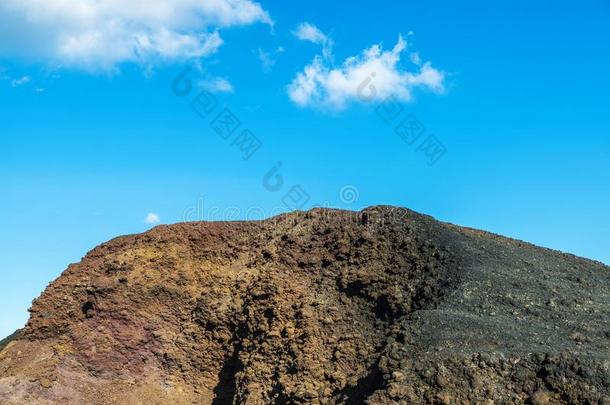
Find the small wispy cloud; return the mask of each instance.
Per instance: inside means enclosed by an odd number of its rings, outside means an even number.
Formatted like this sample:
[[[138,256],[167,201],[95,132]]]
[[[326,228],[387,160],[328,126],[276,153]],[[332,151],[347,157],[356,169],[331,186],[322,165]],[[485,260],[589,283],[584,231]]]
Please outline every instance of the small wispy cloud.
[[[299,40],[307,41],[318,44],[323,44],[329,41],[328,36],[322,32],[319,28],[312,24],[307,22],[303,22],[305,23],[301,23],[293,33]]]
[[[423,63],[422,62],[421,58],[418,52],[414,52],[409,55],[409,57],[410,61],[414,64],[418,66],[419,66]]]
[[[225,78],[216,78],[210,79],[200,81],[199,84],[202,89],[215,93],[233,93],[234,91],[233,85]]]
[[[330,37],[324,33],[316,26],[308,22],[304,22],[299,25],[296,30],[293,31],[293,34],[299,39],[303,41],[310,42],[315,44],[322,45],[323,49],[323,55],[325,59],[332,59],[332,50],[334,43]]]
[[[271,71],[276,62],[275,55],[279,54],[284,52],[284,48],[280,46],[275,51],[271,52],[264,51],[262,48],[258,48],[257,55],[261,64],[263,71],[267,73]]]
[[[161,220],[159,215],[151,212],[151,213],[148,214],[144,220],[144,223],[151,225],[157,224],[160,223]]]
[[[24,85],[25,85],[31,82],[31,77],[29,76],[22,76],[21,78],[15,79],[11,81],[12,88],[13,87],[18,87]]]

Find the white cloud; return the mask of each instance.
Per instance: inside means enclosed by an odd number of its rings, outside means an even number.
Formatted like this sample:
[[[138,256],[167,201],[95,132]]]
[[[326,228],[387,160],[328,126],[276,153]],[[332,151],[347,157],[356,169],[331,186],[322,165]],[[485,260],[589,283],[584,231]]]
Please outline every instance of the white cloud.
[[[204,80],[199,83],[201,88],[215,93],[233,93],[234,90],[232,85],[227,79],[221,78],[213,78],[215,79]]]
[[[12,80],[11,83],[12,87],[16,87],[21,86],[27,84],[31,82],[31,77],[29,76],[24,76],[20,78]]]
[[[257,3],[251,0],[27,0],[1,0],[0,5],[0,56],[13,56],[92,70],[106,70],[115,68],[119,63],[130,62],[147,64],[196,58],[200,58],[215,52],[222,43],[218,29],[233,26],[257,23],[274,24],[267,12]]]
[[[422,88],[441,93],[444,88],[444,73],[434,68],[430,62],[422,63],[420,59],[414,58],[419,64],[414,71],[408,71],[400,66],[401,56],[407,47],[407,43],[400,35],[398,41],[393,49],[384,51],[380,43],[364,50],[361,55],[347,58],[340,66],[334,67],[328,56],[318,56],[297,75],[289,86],[288,91],[291,100],[299,106],[339,110],[346,108],[349,103],[379,101],[391,96],[405,102],[413,99],[413,89]]]
[[[310,42],[318,44],[323,44],[329,41],[329,39],[319,28],[312,24],[306,22],[300,24],[294,32],[294,35],[301,40]]]
[[[160,223],[161,220],[160,219],[159,215],[155,213],[149,213],[144,220],[144,223],[151,225]]]
[[[301,23],[293,33],[297,38],[303,41],[307,41],[316,44],[322,45],[323,49],[323,54],[324,58],[329,60],[332,59],[332,49],[334,44],[331,38],[323,33],[319,28],[312,24],[305,22],[306,23]]]

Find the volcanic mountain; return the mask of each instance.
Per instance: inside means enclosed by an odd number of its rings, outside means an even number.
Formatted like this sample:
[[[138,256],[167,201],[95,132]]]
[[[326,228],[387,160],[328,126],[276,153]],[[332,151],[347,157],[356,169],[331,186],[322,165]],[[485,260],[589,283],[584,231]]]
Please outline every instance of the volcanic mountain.
[[[359,212],[319,209],[250,222],[196,222],[157,227],[143,234],[120,237],[95,248],[78,263],[71,265],[33,304],[28,325],[0,353],[0,404],[423,404],[587,404],[610,405],[610,268],[602,264],[480,231],[459,227],[402,208],[374,207]]]

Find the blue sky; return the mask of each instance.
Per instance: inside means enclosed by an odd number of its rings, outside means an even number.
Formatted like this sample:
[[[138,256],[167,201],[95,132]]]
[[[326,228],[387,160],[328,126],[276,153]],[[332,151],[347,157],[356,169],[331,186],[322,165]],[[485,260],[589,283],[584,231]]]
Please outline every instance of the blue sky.
[[[255,218],[293,208],[319,205],[353,209],[380,204],[402,205],[449,222],[483,229],[610,263],[610,163],[610,117],[607,98],[610,87],[610,5],[609,1],[461,1],[393,1],[307,2],[200,0],[146,2],[159,7],[127,7],[110,0],[90,4],[91,9],[66,8],[70,2],[6,1],[0,8],[0,182],[4,197],[0,201],[1,336],[25,324],[28,306],[50,281],[94,246],[117,235],[141,232],[156,224],[193,219]],[[213,129],[212,120],[226,108],[242,123],[226,140]],[[200,93],[217,103],[213,112],[202,118],[190,106]],[[191,93],[177,96],[171,84],[188,65]],[[394,129],[412,113],[424,130],[399,134]],[[247,161],[240,146],[253,135],[261,145]],[[430,156],[421,148],[429,139],[439,143]],[[118,22],[114,30],[107,29],[108,18]],[[86,27],[74,22],[83,17],[90,18]],[[361,85],[374,72],[374,80]]]

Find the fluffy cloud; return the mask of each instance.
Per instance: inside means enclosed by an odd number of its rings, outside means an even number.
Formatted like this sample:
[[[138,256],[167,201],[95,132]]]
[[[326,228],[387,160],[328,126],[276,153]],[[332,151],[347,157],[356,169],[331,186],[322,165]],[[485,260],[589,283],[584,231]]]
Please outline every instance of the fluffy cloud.
[[[408,71],[400,65],[401,57],[407,48],[407,43],[401,35],[392,50],[384,50],[380,44],[365,49],[360,55],[347,58],[339,67],[332,64],[332,55],[319,55],[294,78],[288,89],[291,100],[299,106],[343,110],[350,102],[366,102],[379,101],[391,96],[406,102],[412,100],[414,89],[421,88],[441,93],[444,88],[444,74],[433,67],[430,62],[422,62],[418,54],[412,53],[409,57],[411,63],[414,67],[413,71]],[[316,43],[326,44],[331,41],[323,34],[317,34],[315,29],[296,30],[304,35],[298,37]]]
[[[151,225],[152,225],[160,223],[160,218],[158,214],[154,213],[149,213],[144,220],[144,223]]]
[[[22,57],[35,60],[40,59],[62,65],[74,66],[95,70],[108,70],[123,62],[133,62],[147,64],[204,57],[216,51],[223,42],[217,30],[222,28],[259,22],[271,25],[272,21],[266,11],[256,2],[248,0],[25,0],[1,0],[0,5],[0,55]]]

